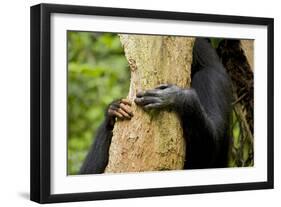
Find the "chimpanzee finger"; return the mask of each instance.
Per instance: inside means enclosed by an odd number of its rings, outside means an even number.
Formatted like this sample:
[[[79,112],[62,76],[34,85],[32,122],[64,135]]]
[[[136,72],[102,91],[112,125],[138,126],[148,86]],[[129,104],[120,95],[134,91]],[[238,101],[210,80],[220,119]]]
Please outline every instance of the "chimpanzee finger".
[[[162,107],[162,104],[160,103],[152,103],[144,106],[144,110],[158,109]]]
[[[164,89],[170,86],[170,84],[161,84],[154,89]]]
[[[160,95],[161,91],[160,89],[153,89],[151,90],[144,91],[142,92],[138,92],[136,95],[136,97],[140,98],[146,96],[152,96],[156,97]]]
[[[117,111],[115,110],[109,109],[108,112],[109,114],[115,117],[117,117],[121,119],[124,119],[123,115]]]
[[[127,99],[122,99],[120,102],[127,105],[131,106],[132,105],[131,102]]]
[[[144,92],[142,90],[141,92],[137,92],[136,97],[141,98],[144,94]]]
[[[131,119],[131,116],[127,113],[121,108],[120,108],[116,111],[119,113],[124,117],[122,118]]]
[[[121,103],[120,106],[121,109],[126,112],[126,113],[132,117],[133,115],[133,113],[130,106],[126,105],[123,103]]]
[[[162,100],[157,97],[145,96],[146,97],[137,98],[134,100],[136,104],[142,106],[153,103],[160,103],[161,101]]]

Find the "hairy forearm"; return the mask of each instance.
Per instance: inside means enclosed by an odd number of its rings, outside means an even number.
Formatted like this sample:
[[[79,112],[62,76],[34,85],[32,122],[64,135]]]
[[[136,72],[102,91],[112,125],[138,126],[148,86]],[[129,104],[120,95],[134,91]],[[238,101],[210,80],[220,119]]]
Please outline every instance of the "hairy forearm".
[[[94,142],[80,171],[80,174],[92,174],[103,173],[106,166],[108,162],[109,152],[109,148],[111,143],[113,126],[110,119],[106,118],[105,120],[99,128],[96,135]]]
[[[218,143],[216,139],[217,136],[213,121],[209,118],[203,107],[195,90],[193,89],[182,89],[177,95],[175,106],[175,109],[179,116],[181,120],[184,134],[187,139],[187,145],[191,145],[191,149],[187,149],[187,151],[190,150],[190,156],[197,157],[192,159],[198,162],[190,164],[195,168],[200,168],[201,163],[202,166],[211,165],[215,158],[218,150]]]

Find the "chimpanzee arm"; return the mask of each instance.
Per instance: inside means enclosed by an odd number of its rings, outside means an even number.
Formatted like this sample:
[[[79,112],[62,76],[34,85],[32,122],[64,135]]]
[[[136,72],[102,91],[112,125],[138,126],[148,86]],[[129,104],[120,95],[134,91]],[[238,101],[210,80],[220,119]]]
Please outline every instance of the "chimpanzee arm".
[[[205,67],[199,71],[193,76],[191,89],[186,89],[181,91],[176,98],[175,108],[181,118],[183,127],[184,134],[187,139],[186,159],[185,168],[197,168],[220,167],[225,166],[227,157],[228,145],[228,131],[230,119],[231,105],[231,93],[230,82],[224,69],[219,65],[215,66]]]
[[[111,142],[112,134],[112,128],[109,123],[110,121],[107,117],[106,119],[101,125],[97,131],[97,132],[94,143],[93,143],[91,148],[80,170],[80,174],[92,174],[103,173],[106,166],[108,162],[108,155],[109,147]]]
[[[98,129],[96,135],[94,142],[80,170],[79,174],[94,174],[103,173],[108,163],[109,153],[109,149],[113,133],[112,132],[115,122],[116,116],[120,120],[126,119],[130,119],[133,115],[130,109],[130,102],[125,99],[121,99],[123,100],[118,100],[111,103],[106,111],[105,117],[104,121]]]

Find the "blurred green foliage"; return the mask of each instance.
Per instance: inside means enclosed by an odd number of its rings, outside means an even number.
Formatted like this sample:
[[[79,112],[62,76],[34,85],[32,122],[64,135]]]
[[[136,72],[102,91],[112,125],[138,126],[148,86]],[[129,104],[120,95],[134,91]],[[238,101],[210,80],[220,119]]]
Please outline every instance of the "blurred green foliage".
[[[122,97],[126,97],[128,92],[129,86],[130,75],[127,62],[119,39],[118,34],[69,31],[67,34],[68,40],[68,166],[68,175],[77,174],[93,140],[96,130],[103,120],[105,110],[108,104],[114,100]]]
[[[228,166],[231,167],[245,167],[254,166],[254,160],[253,143],[252,138],[248,137],[247,133],[244,131],[242,126],[241,125],[242,123],[239,116],[233,108],[232,115],[232,120],[231,131],[232,133],[230,138],[231,140],[229,152]]]
[[[213,48],[218,48],[219,44],[221,41],[222,40],[224,39],[220,38],[209,38],[211,39],[211,43]]]

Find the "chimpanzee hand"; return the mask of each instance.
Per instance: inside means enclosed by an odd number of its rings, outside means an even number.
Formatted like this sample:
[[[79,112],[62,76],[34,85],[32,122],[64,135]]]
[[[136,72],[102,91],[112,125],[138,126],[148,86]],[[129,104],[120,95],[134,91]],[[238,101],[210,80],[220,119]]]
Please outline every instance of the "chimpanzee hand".
[[[129,100],[125,99],[120,99],[122,100],[118,100],[111,103],[108,108],[107,113],[110,118],[114,118],[116,117],[122,120],[125,119],[131,119],[131,118],[133,115],[131,108],[131,104]]]
[[[129,100],[125,99],[122,99],[115,101],[110,104],[108,108],[106,113],[107,117],[109,120],[109,124],[112,128],[114,126],[115,120],[116,117],[121,120],[127,119],[128,120],[132,118],[133,116],[133,114],[131,108],[131,104]]]
[[[177,98],[182,89],[174,85],[167,84],[163,84],[152,90],[149,90],[142,92],[137,93],[135,101],[136,104],[142,107],[146,110],[153,109],[168,108],[174,106],[176,102],[176,98]]]

